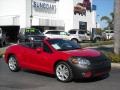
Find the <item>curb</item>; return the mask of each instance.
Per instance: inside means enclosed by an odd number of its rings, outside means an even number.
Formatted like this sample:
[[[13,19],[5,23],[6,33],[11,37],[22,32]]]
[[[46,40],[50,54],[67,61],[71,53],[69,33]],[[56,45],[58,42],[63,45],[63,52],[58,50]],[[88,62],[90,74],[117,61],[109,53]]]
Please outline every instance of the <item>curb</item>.
[[[120,63],[111,63],[111,66],[115,68],[120,68]]]

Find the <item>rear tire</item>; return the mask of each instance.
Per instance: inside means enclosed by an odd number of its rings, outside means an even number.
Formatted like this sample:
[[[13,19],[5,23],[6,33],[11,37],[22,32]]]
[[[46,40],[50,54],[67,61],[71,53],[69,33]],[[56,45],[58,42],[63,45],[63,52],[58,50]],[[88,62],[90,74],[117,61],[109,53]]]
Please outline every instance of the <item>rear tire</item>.
[[[74,42],[74,43],[78,43],[78,41],[79,40],[75,39],[70,40]]]
[[[13,72],[17,72],[21,69],[20,68],[18,64],[17,60],[15,56],[11,55],[8,59],[8,65],[9,69]]]
[[[60,62],[56,65],[55,72],[56,76],[59,81],[64,82],[68,82],[72,81],[73,77],[73,75],[71,67],[65,62]]]

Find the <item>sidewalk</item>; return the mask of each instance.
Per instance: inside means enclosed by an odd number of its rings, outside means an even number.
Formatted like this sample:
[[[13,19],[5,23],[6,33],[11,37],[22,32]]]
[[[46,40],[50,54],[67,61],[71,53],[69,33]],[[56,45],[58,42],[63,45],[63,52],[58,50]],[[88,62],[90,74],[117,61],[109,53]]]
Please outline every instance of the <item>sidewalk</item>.
[[[0,48],[0,58],[3,53],[4,55],[5,50],[5,46],[4,48]]]
[[[120,63],[111,63],[111,66],[114,68],[120,68]]]

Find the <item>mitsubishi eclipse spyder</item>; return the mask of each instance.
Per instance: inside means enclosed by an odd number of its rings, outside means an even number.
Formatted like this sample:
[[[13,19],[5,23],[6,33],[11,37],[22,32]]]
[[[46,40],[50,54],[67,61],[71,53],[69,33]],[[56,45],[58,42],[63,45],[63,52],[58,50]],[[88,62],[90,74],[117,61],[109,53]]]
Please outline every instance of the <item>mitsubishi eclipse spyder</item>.
[[[81,48],[78,44],[73,42],[69,40],[57,39],[52,39],[46,38],[42,40],[35,40],[31,41],[23,42],[16,44],[10,46],[6,49],[4,59],[5,57],[5,61],[8,65],[10,70],[14,72],[16,72],[22,69],[26,69],[38,71],[55,75],[58,80],[64,82],[68,82],[74,79],[90,78],[103,76],[104,75],[109,74],[109,73],[111,69],[111,61],[102,53],[96,50],[84,48]]]

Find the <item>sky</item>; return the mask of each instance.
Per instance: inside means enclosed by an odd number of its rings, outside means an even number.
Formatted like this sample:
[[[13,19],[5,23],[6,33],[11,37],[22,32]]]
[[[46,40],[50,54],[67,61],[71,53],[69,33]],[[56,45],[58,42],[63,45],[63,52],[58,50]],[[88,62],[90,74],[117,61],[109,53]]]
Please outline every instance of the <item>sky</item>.
[[[114,6],[114,0],[93,0],[93,4],[97,6],[97,11],[96,9],[97,13],[97,22],[100,23],[101,27],[103,28],[107,25],[106,22],[102,21],[100,21],[100,18],[103,16],[109,16],[110,13],[113,12]]]

